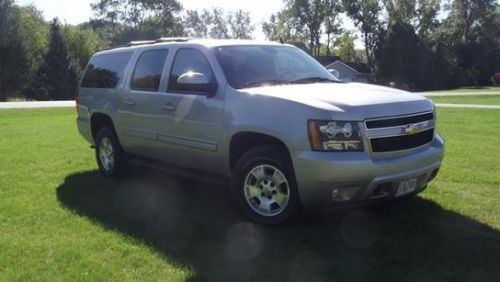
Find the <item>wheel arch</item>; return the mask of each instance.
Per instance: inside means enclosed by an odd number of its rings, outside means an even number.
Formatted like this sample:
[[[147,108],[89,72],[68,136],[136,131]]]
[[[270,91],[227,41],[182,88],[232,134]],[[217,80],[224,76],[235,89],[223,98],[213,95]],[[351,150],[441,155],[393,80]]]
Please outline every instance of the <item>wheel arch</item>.
[[[291,158],[289,149],[287,145],[280,138],[264,133],[253,131],[243,131],[232,134],[229,145],[229,164],[231,171],[238,160],[244,153],[253,148],[265,145],[270,145],[277,146],[283,149],[287,154],[291,163]]]
[[[101,112],[96,112],[91,114],[90,123],[92,138],[95,144],[95,139],[100,128],[107,126],[114,132],[114,133],[116,137],[116,132],[113,120],[112,119],[109,115]]]

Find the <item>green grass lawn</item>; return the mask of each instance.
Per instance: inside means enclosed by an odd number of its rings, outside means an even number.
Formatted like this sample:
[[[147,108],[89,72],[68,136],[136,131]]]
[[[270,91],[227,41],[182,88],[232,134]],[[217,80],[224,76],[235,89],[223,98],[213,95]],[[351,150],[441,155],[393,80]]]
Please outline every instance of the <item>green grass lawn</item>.
[[[436,103],[442,103],[463,104],[467,104],[490,105],[500,105],[500,93],[499,95],[481,96],[456,96],[442,97],[444,96],[428,97],[428,98],[432,100]]]
[[[333,212],[308,213],[290,227],[271,228],[252,224],[239,214],[232,204],[226,188],[191,181],[144,169],[137,169],[124,179],[106,179],[97,173],[93,152],[78,134],[74,125],[75,109],[45,109],[41,110],[0,110],[0,281],[21,280],[69,281],[78,280],[175,280],[226,280],[367,281],[409,280],[422,281],[498,281],[500,265],[500,148],[500,110],[438,109],[439,130],[447,140],[446,157],[441,173],[428,190],[418,197],[376,207]]]

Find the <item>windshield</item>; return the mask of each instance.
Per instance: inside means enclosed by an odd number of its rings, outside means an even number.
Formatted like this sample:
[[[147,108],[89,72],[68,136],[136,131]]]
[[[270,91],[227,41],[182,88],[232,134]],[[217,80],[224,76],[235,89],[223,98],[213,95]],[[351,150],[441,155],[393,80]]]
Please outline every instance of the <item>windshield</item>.
[[[326,82],[339,82],[333,75],[313,58],[298,48],[286,46],[247,45],[243,46],[231,46],[215,47],[215,53],[217,58],[229,83],[233,88],[240,89],[258,86],[297,83]]]

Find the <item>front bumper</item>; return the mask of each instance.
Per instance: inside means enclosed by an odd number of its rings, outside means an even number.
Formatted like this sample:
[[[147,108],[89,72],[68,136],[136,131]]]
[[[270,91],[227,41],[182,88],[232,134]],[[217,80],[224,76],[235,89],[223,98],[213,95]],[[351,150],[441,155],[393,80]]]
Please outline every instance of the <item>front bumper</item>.
[[[417,177],[416,193],[423,191],[428,183],[435,177],[441,165],[444,153],[444,140],[437,134],[435,139],[429,144],[417,149],[392,155],[372,156],[365,152],[346,152],[340,153],[330,152],[296,151],[292,153],[292,158],[300,197],[303,207],[309,207],[347,206],[372,203],[394,199],[399,184],[404,180]],[[334,189],[349,196],[347,200],[340,200],[334,197]]]

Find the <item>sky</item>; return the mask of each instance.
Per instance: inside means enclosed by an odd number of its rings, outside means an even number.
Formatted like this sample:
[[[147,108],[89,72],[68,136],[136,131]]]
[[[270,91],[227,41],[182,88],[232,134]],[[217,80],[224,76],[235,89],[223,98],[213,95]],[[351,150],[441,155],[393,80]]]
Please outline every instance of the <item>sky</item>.
[[[283,0],[249,0],[245,1],[231,0],[180,0],[179,2],[183,5],[184,9],[195,9],[200,10],[204,8],[220,7],[227,11],[232,11],[240,9],[251,13],[251,18],[255,26],[255,34],[256,39],[264,39],[264,35],[261,30],[261,23],[269,19],[270,15],[280,10],[283,4]],[[44,17],[48,20],[57,17],[63,22],[70,24],[78,24],[82,22],[88,21],[92,14],[90,7],[90,3],[96,0],[16,0],[17,3],[21,5],[34,4],[39,10],[43,11]]]

